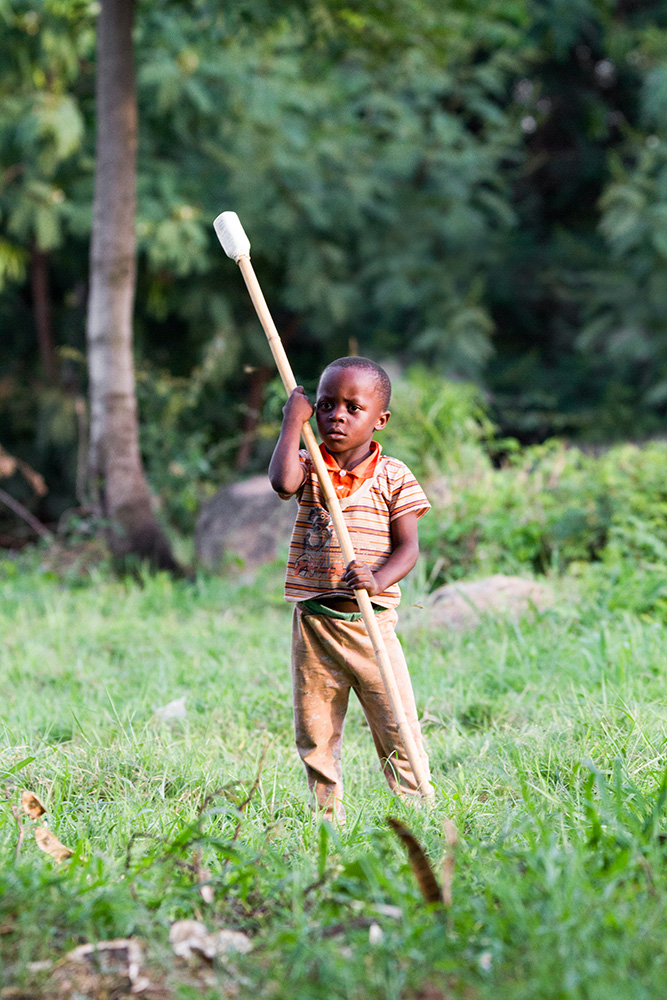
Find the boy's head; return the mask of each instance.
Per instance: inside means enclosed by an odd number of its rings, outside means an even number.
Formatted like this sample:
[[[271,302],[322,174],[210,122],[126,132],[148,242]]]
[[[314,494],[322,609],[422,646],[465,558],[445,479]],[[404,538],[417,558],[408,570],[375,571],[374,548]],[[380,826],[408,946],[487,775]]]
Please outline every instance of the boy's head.
[[[324,378],[335,369],[354,369],[365,372],[373,379],[382,411],[388,410],[391,396],[391,381],[385,370],[379,365],[366,357],[350,356],[337,359],[329,364],[322,373],[319,384],[321,385]]]
[[[375,431],[384,428],[390,416],[388,408],[391,386],[389,378],[384,370],[369,359],[357,357],[345,357],[332,362],[323,372],[318,383],[316,406],[316,418],[321,437],[328,450],[333,453],[348,454],[367,447]]]

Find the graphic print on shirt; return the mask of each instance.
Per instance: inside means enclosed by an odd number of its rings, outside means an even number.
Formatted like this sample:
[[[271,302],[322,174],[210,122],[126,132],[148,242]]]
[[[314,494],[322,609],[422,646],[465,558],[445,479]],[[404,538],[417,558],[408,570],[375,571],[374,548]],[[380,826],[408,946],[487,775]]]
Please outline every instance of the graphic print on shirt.
[[[297,576],[310,576],[314,574],[323,572],[332,580],[340,568],[330,565],[328,549],[333,533],[333,525],[330,515],[323,507],[315,506],[310,511],[308,517],[308,526],[303,541],[304,551],[295,562],[294,571]]]
[[[333,526],[331,518],[328,512],[322,507],[315,506],[311,510],[308,517],[308,528],[304,540],[304,549],[317,550],[321,549],[329,542],[333,535]]]

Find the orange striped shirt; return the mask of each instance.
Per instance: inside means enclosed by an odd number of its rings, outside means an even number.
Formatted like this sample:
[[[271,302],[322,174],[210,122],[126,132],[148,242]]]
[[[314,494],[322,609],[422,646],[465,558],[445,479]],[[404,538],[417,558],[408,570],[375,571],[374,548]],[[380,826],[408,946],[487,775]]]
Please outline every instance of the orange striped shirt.
[[[380,568],[392,552],[391,523],[405,514],[415,512],[419,519],[431,506],[418,482],[405,464],[391,457],[382,457],[379,449],[359,466],[369,463],[370,476],[359,480],[355,491],[339,499],[357,559],[367,564],[372,571]],[[290,601],[300,601],[334,595],[352,596],[352,591],[341,582],[345,564],[317,477],[307,452],[302,450],[299,455],[306,473],[306,479],[297,496],[299,505],[290,545],[285,585],[285,598]],[[381,594],[373,596],[373,602],[385,607],[394,607],[400,602],[400,587],[394,584]]]

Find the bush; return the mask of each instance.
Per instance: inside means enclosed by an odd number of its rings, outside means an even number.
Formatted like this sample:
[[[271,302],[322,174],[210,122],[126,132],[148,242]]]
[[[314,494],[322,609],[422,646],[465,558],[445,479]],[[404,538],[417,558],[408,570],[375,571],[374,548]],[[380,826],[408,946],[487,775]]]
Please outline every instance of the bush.
[[[653,566],[667,566],[667,442],[652,442],[642,446],[627,444],[611,448],[598,456],[557,441],[515,452],[498,469],[479,459],[473,471],[460,466],[430,484],[435,509],[424,522],[420,534],[431,576],[435,584],[475,572],[564,570],[573,564],[601,561],[614,566],[628,561]]]

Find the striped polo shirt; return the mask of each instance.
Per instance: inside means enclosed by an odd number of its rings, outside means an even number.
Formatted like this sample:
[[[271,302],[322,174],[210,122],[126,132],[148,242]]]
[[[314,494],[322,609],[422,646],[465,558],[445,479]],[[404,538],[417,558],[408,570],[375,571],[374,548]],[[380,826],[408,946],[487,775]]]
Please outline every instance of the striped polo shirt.
[[[373,475],[363,480],[355,492],[339,500],[357,558],[374,570],[383,565],[392,552],[391,522],[408,513],[416,513],[418,518],[428,511],[430,504],[416,479],[405,464],[394,458],[380,457]],[[299,505],[290,545],[285,585],[285,598],[289,601],[300,601],[339,594],[349,597],[354,593],[340,582],[345,569],[345,564],[315,471],[307,451],[300,451],[299,456],[306,473],[306,480],[297,495]],[[383,607],[394,607],[400,602],[400,587],[394,583],[384,593],[373,596],[373,602]]]

